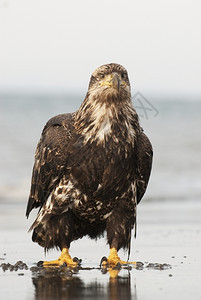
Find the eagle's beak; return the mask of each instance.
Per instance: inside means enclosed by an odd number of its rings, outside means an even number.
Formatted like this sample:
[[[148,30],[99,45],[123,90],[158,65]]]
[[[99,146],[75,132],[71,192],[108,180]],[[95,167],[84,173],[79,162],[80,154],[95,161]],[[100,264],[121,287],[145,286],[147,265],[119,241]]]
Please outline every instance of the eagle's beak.
[[[115,72],[112,78],[112,86],[119,91],[119,90],[121,83],[121,79],[120,79],[118,74],[116,73]]]
[[[121,80],[118,74],[117,73],[114,73],[106,75],[104,79],[101,83],[101,84],[99,85],[104,86],[112,87],[118,90],[119,91],[121,83]]]

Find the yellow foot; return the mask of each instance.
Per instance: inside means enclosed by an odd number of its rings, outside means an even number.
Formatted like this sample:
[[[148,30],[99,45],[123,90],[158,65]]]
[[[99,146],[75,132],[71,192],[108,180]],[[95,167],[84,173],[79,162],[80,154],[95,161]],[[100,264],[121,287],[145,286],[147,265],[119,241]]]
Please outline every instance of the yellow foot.
[[[80,263],[81,262],[80,260],[75,258],[73,260],[71,257],[69,253],[69,252],[68,248],[63,248],[61,254],[61,255],[57,260],[49,261],[44,261],[43,263],[43,267],[48,267],[55,266],[57,267],[62,265],[65,264],[68,266],[76,268]]]
[[[108,257],[109,258],[102,259],[101,264],[104,266],[109,266],[113,267],[117,265],[117,264],[121,265],[125,264],[129,265],[127,264],[136,264],[136,262],[129,262],[121,260],[119,256],[118,255],[116,248],[112,248],[110,249],[110,253]]]

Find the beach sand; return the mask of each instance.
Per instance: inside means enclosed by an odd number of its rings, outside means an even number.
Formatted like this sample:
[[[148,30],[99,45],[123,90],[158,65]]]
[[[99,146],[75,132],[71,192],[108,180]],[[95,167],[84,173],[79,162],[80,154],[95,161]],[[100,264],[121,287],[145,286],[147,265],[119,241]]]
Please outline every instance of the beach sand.
[[[149,299],[194,300],[201,298],[201,205],[198,201],[190,202],[149,202],[143,201],[138,208],[138,219],[137,238],[132,240],[130,261],[142,262],[131,268],[124,267],[116,272],[117,278],[112,278],[110,272],[104,272],[99,267],[100,258],[109,254],[105,238],[94,241],[84,238],[71,244],[71,254],[82,259],[81,269],[71,271],[67,268],[51,269],[36,268],[36,263],[41,260],[50,260],[59,257],[59,251],[52,251],[45,256],[42,248],[31,241],[31,233],[26,233],[34,218],[26,220],[24,216],[26,203],[8,203],[1,201],[0,206],[0,264],[14,264],[18,261],[23,261],[28,267],[16,270],[0,268],[0,299],[110,299],[129,299],[144,300]],[[120,250],[120,257],[126,260],[127,254]]]

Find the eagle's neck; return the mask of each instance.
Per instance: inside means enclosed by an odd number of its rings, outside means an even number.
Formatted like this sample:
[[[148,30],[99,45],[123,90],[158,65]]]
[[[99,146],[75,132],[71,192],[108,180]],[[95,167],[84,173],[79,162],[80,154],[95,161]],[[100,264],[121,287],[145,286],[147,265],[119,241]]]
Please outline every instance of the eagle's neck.
[[[124,99],[123,101],[119,101],[119,99],[115,99],[115,97],[113,94],[113,99],[111,98],[106,101],[102,101],[102,99],[96,95],[92,94],[87,95],[76,115],[75,122],[76,131],[80,134],[84,136],[84,143],[90,143],[95,142],[98,144],[104,144],[111,138],[118,143],[118,138],[123,138],[127,142],[133,144],[137,133],[140,129],[138,117],[136,112],[129,97]]]

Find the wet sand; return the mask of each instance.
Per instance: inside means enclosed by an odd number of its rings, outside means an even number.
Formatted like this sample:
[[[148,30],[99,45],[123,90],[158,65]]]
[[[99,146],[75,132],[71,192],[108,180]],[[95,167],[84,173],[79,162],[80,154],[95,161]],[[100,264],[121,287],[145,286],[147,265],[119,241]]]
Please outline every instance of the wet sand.
[[[27,221],[24,216],[26,203],[7,203],[0,201],[0,265],[5,266],[0,268],[0,299],[121,299],[135,299],[139,300],[154,299],[183,299],[201,299],[201,272],[201,203],[197,202],[182,202],[161,203],[155,202],[149,203],[145,201],[138,208],[138,222],[137,239],[133,239],[130,261],[136,261],[141,263],[131,268],[125,266],[120,270],[116,270],[116,278],[111,277],[111,272],[100,269],[99,264],[101,258],[109,253],[105,239],[101,239],[96,242],[85,238],[71,244],[71,254],[82,259],[81,269],[73,270],[66,268],[44,270],[43,268],[36,268],[36,263],[41,260],[50,260],[59,257],[59,251],[52,251],[45,256],[41,247],[31,241],[31,233],[26,233],[34,217]],[[19,261],[23,262],[18,264],[19,268],[5,267],[8,263],[14,266]],[[127,256],[122,250],[120,254],[121,258],[126,260]]]

